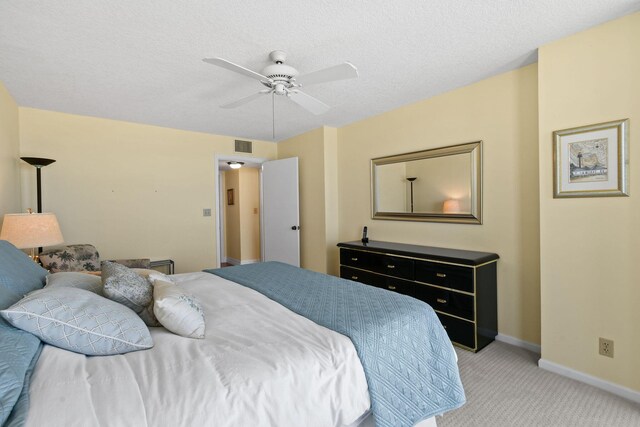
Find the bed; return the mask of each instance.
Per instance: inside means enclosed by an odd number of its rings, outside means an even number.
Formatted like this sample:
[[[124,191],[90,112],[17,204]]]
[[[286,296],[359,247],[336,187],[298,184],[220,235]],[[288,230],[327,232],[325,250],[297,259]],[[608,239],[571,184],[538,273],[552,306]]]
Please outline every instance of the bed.
[[[327,288],[340,285],[355,286],[354,295],[362,285],[284,265],[266,265],[257,267],[245,266],[171,276],[176,284],[197,298],[203,308],[206,321],[205,339],[191,339],[177,336],[160,327],[149,328],[154,348],[119,355],[90,357],[44,344],[27,371],[22,393],[8,419],[7,425],[46,426],[205,426],[338,426],[435,425],[435,416],[465,403],[457,370],[455,354],[440,325],[430,326],[442,342],[416,342],[414,347],[424,346],[437,349],[437,354],[429,353],[434,366],[419,366],[422,374],[405,369],[378,379],[380,367],[362,358],[368,345],[342,331],[337,332],[322,325],[322,320],[316,318],[319,308],[342,304],[325,304],[312,294],[313,303],[300,304],[302,297],[287,295],[294,303],[278,300],[283,297],[269,292],[283,288],[284,281],[327,282]],[[408,409],[412,420],[390,416],[388,408],[411,406],[412,399],[418,402],[418,412]],[[401,391],[389,402],[381,402],[387,389]],[[410,375],[431,377],[428,388],[419,381],[412,381]],[[430,397],[416,397],[417,390],[406,390],[415,383]],[[376,344],[382,354],[375,357],[383,360],[394,352]],[[297,313],[305,305],[313,307],[307,316]],[[265,290],[251,281],[272,282]],[[6,257],[0,263],[0,280],[4,272]],[[397,384],[380,386],[390,378]],[[448,365],[444,371],[437,373],[438,365]],[[334,322],[337,310],[329,309]],[[382,323],[397,322],[396,318]],[[5,309],[7,297],[2,300]]]

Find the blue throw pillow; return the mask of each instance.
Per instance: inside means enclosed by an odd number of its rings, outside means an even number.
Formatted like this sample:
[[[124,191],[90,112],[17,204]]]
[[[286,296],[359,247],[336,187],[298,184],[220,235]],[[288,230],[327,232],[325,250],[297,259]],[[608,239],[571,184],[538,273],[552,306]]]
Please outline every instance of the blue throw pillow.
[[[0,309],[3,309],[11,305],[33,290],[39,289],[44,286],[47,271],[41,267],[25,254],[10,243],[0,239]]]
[[[29,368],[35,364],[42,344],[37,337],[29,333],[17,329],[0,319],[0,425],[4,425],[23,390],[28,390],[28,383],[25,383]],[[26,294],[32,291],[43,287],[47,271],[39,266],[24,253],[7,241],[0,240],[0,309],[7,308],[19,300]]]
[[[151,348],[153,344],[148,328],[135,312],[122,305],[85,290],[74,288],[62,287],[35,291],[7,309],[0,311],[0,316],[16,327],[35,335],[48,344],[86,355],[111,355]]]

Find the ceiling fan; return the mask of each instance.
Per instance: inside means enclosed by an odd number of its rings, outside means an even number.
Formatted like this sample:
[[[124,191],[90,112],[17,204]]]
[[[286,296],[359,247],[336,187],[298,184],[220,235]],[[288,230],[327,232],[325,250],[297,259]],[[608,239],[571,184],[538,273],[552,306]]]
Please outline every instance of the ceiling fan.
[[[260,81],[267,88],[256,93],[227,104],[222,105],[221,108],[233,108],[243,105],[264,95],[272,94],[284,96],[300,106],[314,114],[319,115],[327,112],[330,108],[327,104],[301,91],[301,87],[309,85],[358,77],[357,68],[352,64],[347,62],[327,68],[298,76],[298,71],[289,65],[285,65],[286,53],[279,50],[270,52],[269,57],[274,63],[267,66],[259,73],[218,57],[212,58],[204,58],[203,61]]]

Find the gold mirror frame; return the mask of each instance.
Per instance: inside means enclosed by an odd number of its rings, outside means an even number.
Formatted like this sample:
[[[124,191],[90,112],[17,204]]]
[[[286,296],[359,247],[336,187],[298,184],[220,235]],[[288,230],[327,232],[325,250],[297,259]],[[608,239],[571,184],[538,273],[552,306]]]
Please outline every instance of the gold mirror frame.
[[[437,222],[471,224],[482,224],[482,141],[474,142],[402,154],[371,159],[371,205],[372,219]],[[378,204],[376,186],[377,179],[376,172],[376,166],[456,155],[460,154],[470,154],[471,158],[469,176],[470,174],[470,213],[401,212],[382,212],[377,210]]]

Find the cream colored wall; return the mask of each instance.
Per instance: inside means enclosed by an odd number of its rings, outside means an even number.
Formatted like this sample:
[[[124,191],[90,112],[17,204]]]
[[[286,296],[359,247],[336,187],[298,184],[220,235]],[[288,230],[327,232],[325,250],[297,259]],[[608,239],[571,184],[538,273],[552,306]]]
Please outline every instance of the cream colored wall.
[[[4,214],[21,212],[21,200],[20,193],[21,189],[20,178],[20,163],[24,163],[25,168],[30,168],[32,173],[35,175],[35,169],[31,166],[23,162],[19,159],[20,155],[19,140],[19,110],[15,101],[2,83],[0,81],[0,227]]]
[[[325,232],[326,254],[326,273],[339,276],[339,251],[336,245],[339,243],[339,192],[338,159],[338,129],[330,127],[324,127],[324,182],[325,196],[324,200],[325,206]]]
[[[243,168],[239,170],[240,174],[240,183],[238,195],[240,223],[240,229],[241,261],[259,261],[261,257],[260,246],[260,218],[259,214],[260,202],[260,188],[259,171],[255,168]]]
[[[324,128],[319,128],[303,134],[277,143],[279,159],[298,157],[299,161],[300,236],[300,245],[301,267],[323,273],[327,271],[327,260],[325,214],[324,155]]]
[[[240,202],[238,197],[240,184],[240,170],[232,170],[224,172],[225,178],[225,244],[225,254],[227,258],[231,258],[236,261],[241,261],[241,237]],[[233,189],[234,197],[234,205],[228,205],[227,192]]]
[[[636,144],[640,139],[640,12],[541,47],[539,51],[539,87],[540,119],[539,127],[541,244],[542,356],[546,360],[640,391],[640,370],[638,362],[640,351],[640,225],[639,173],[640,151]],[[561,199],[552,199],[552,131],[609,121],[630,118],[630,197]],[[598,337],[614,339],[614,359],[598,355]]]
[[[495,252],[501,256],[498,266],[498,302],[499,332],[525,341],[539,343],[540,337],[538,216],[538,181],[537,64],[496,76],[463,88],[386,113],[339,129],[339,209],[340,241],[360,239],[362,227],[367,224],[371,240],[388,241]],[[482,225],[471,225],[375,220],[370,218],[369,162],[372,158],[468,142],[483,140],[484,212]]]
[[[20,107],[20,154],[54,158],[57,162],[43,170],[43,203],[45,210],[56,213],[67,243],[95,243],[103,258],[151,257],[175,259],[177,272],[195,271],[216,266],[216,235],[215,216],[202,217],[202,208],[215,209],[215,193],[214,158],[217,153],[234,154],[234,138],[47,111]],[[23,206],[34,204],[34,193],[30,170],[22,170]],[[276,158],[276,144],[254,140],[254,156],[262,158]]]

